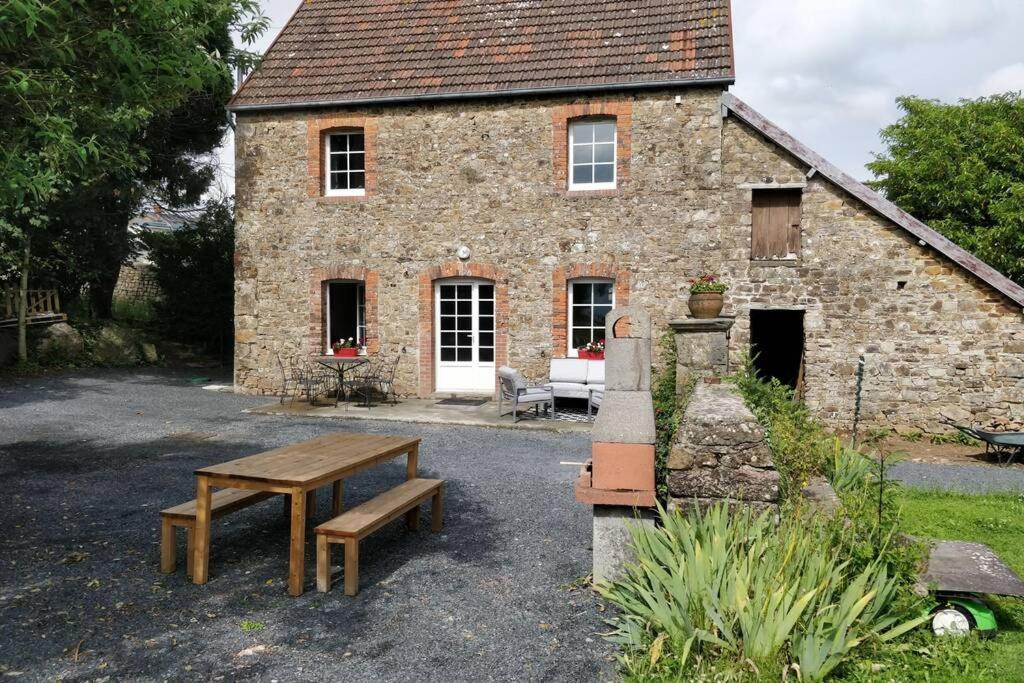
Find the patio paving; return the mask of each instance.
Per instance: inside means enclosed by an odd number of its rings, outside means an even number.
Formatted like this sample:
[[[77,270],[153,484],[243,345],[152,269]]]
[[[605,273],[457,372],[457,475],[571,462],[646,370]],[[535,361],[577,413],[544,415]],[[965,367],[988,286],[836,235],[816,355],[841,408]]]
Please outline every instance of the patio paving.
[[[28,380],[0,380],[0,473],[6,485],[0,511],[6,529],[0,544],[0,674],[13,680],[574,680],[615,679],[612,649],[597,633],[605,631],[603,605],[578,582],[589,570],[590,510],[574,501],[571,486],[577,468],[558,463],[585,459],[590,444],[585,435],[532,429],[504,430],[465,426],[244,414],[267,400],[201,390],[186,372],[147,369],[136,371],[87,371]],[[158,510],[194,497],[194,469],[333,431],[354,431],[422,435],[421,472],[448,480],[445,531],[410,533],[397,523],[366,539],[361,565],[362,591],[349,599],[337,585],[328,595],[313,591],[312,550],[307,553],[307,593],[296,599],[286,594],[288,528],[276,499],[227,517],[214,530],[210,584],[195,587],[180,570],[171,576],[158,573]],[[346,485],[347,504],[356,504],[403,480],[405,468],[397,461],[357,476]],[[328,516],[328,496],[320,494],[318,520]]]
[[[276,400],[245,411],[250,413],[323,418],[340,418],[422,423],[564,432],[589,433],[592,425],[586,418],[585,402],[579,402],[583,406],[574,405],[568,410],[555,411],[570,419],[551,419],[545,416],[537,416],[531,411],[521,414],[519,422],[513,423],[511,413],[498,417],[497,401],[489,400],[479,405],[454,405],[441,403],[443,396],[425,399],[401,398],[397,404],[373,404],[370,408],[354,403],[342,402],[335,408],[333,400],[320,399],[315,407],[302,400],[280,402]]]

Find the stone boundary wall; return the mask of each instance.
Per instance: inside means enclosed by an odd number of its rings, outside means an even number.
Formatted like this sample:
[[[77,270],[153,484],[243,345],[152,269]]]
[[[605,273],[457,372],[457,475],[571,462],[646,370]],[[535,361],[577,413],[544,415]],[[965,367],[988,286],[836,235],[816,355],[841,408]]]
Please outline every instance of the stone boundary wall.
[[[114,298],[132,301],[150,301],[160,298],[161,292],[152,266],[146,265],[122,265],[114,292]]]
[[[748,506],[759,512],[777,507],[780,499],[780,477],[775,467],[764,429],[731,384],[698,382],[681,421],[667,464],[670,509],[684,509],[695,504],[703,509],[723,500]]]

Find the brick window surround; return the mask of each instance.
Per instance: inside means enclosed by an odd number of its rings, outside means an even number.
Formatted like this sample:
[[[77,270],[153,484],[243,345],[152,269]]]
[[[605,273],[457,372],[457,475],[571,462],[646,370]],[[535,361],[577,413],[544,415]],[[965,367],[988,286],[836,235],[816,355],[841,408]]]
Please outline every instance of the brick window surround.
[[[328,116],[326,117],[310,117],[307,121],[307,172],[308,176],[307,189],[308,196],[322,203],[338,203],[363,201],[377,192],[377,137],[378,127],[375,118],[356,116]],[[330,133],[361,128],[364,135],[365,157],[365,191],[364,195],[346,196],[324,196],[324,137]]]
[[[629,177],[631,152],[632,102],[627,100],[612,102],[592,102],[558,106],[552,110],[552,129],[553,173],[555,188],[557,192],[566,196],[613,196],[620,192]],[[617,185],[616,189],[596,190],[569,190],[568,147],[569,127],[573,121],[587,118],[614,118],[616,122],[616,171]]]
[[[361,281],[364,286],[364,312],[366,332],[365,341],[368,355],[379,352],[380,345],[377,308],[379,281],[379,274],[375,271],[357,266],[332,265],[313,269],[310,275],[309,288],[310,321],[309,328],[309,347],[315,353],[324,353],[324,322],[326,318],[326,302],[325,289],[331,281]]]
[[[419,349],[419,396],[426,397],[433,393],[435,386],[435,361],[434,357],[435,341],[434,287],[437,280],[459,277],[475,278],[493,282],[495,287],[495,366],[508,365],[508,314],[509,310],[507,278],[503,271],[490,264],[466,263],[454,261],[444,263],[422,270],[418,276],[418,293],[419,315],[418,327]],[[497,391],[497,373],[494,380]]]
[[[566,358],[568,351],[568,287],[571,281],[580,278],[605,278],[615,282],[615,308],[629,305],[630,283],[630,273],[626,270],[620,270],[612,263],[587,263],[556,267],[552,274],[552,358]]]

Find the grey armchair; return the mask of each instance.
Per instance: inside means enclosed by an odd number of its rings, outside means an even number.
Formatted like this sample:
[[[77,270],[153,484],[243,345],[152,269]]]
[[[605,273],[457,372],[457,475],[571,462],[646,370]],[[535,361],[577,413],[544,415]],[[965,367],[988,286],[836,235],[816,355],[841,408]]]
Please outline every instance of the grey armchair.
[[[513,422],[518,422],[518,416],[521,405],[529,408],[532,404],[538,416],[541,405],[545,406],[545,413],[550,405],[552,419],[555,415],[554,408],[554,392],[550,387],[530,387],[523,376],[515,369],[504,366],[499,368],[498,373],[500,384],[498,407],[499,418],[504,414],[503,404],[506,400],[512,404],[512,410]]]

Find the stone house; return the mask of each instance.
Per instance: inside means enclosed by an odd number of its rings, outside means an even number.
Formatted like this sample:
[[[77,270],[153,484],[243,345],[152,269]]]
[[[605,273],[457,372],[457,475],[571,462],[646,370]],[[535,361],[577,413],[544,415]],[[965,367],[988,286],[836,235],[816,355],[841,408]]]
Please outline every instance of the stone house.
[[[809,150],[728,92],[735,76],[729,0],[683,0],[648,3],[554,0],[349,3],[338,0],[310,0],[301,6],[229,105],[237,120],[236,386],[246,392],[271,393],[279,388],[276,356],[321,353],[338,337],[359,337],[370,354],[401,354],[398,389],[405,395],[493,392],[496,367],[507,363],[542,379],[552,358],[575,354],[578,345],[603,336],[602,318],[612,305],[636,304],[651,312],[657,335],[687,312],[688,279],[709,270],[731,282],[724,315],[735,316],[729,351],[735,361],[755,346],[765,371],[802,386],[807,401],[826,421],[849,423],[858,353],[868,356],[863,405],[867,421],[936,429],[943,418],[975,422],[1023,416],[1024,290]]]

